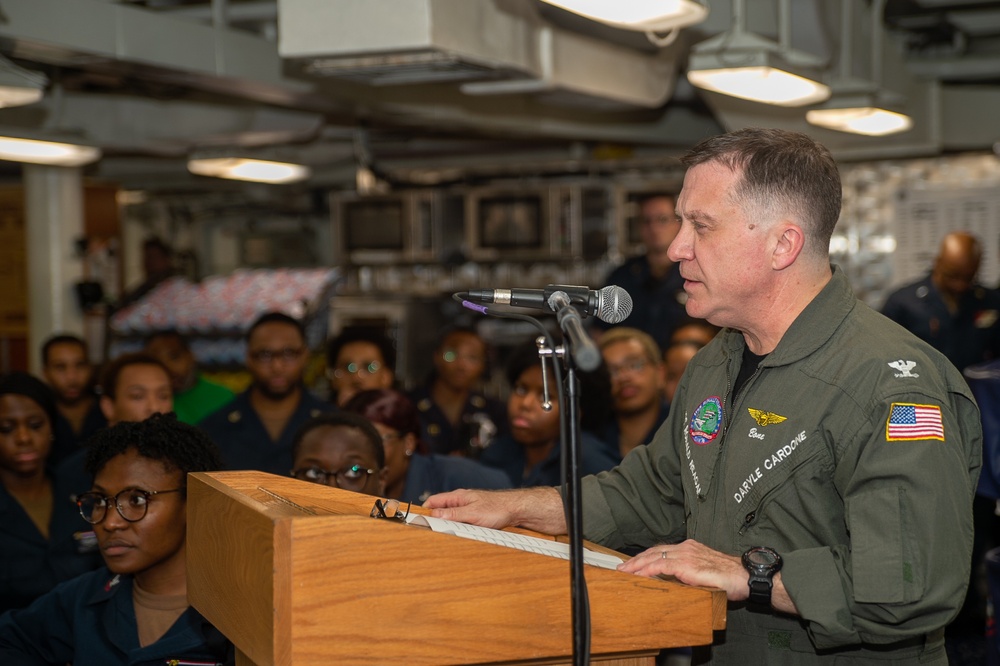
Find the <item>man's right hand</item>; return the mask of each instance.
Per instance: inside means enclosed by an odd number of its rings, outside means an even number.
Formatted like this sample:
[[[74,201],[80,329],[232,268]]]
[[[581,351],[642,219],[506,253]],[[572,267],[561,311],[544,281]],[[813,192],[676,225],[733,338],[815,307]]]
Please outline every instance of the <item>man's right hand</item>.
[[[549,534],[564,534],[566,530],[562,499],[555,488],[541,487],[529,489],[494,491],[459,490],[433,495],[424,502],[423,507],[431,509],[434,517],[497,529],[512,526],[517,526]]]

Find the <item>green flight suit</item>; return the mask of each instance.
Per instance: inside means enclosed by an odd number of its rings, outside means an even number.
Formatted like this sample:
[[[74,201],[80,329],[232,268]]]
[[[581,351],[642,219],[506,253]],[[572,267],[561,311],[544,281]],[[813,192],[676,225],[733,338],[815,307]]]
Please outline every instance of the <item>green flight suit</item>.
[[[835,269],[833,278],[801,314],[735,397],[731,394],[745,347],[741,333],[727,329],[692,360],[681,382],[668,419],[649,446],[636,448],[616,470],[583,480],[584,538],[614,547],[647,546],[690,538],[734,556],[757,544],[772,547],[784,557],[782,580],[802,617],[748,611],[744,603],[730,602],[726,630],[718,633],[710,654],[714,663],[785,664],[946,663],[942,630],[960,608],[969,576],[972,541],[972,500],[981,464],[982,436],[978,409],[960,373],[937,351],[855,298],[842,271]]]

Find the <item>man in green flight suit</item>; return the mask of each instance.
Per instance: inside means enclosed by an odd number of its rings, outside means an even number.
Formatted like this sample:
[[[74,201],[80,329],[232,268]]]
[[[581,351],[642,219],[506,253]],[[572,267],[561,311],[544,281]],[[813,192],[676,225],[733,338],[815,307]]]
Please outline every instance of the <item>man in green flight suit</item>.
[[[695,649],[694,663],[742,664],[882,663],[947,664],[942,631],[960,608],[968,579],[972,541],[972,500],[981,464],[982,436],[977,407],[961,375],[939,352],[855,299],[843,271],[830,265],[828,247],[842,204],[838,169],[829,151],[802,133],[751,128],[704,140],[683,160],[688,169],[676,208],[682,226],[669,251],[685,280],[688,313],[725,329],[689,363],[667,420],[650,445],[636,447],[615,470],[582,480],[584,538],[609,546],[647,548],[619,569],[645,576],[668,574],[685,583],[724,589],[728,598],[727,627],[710,646]],[[556,535],[566,531],[562,498],[554,488],[491,492],[455,491],[427,499],[435,516],[499,528],[512,524]]]

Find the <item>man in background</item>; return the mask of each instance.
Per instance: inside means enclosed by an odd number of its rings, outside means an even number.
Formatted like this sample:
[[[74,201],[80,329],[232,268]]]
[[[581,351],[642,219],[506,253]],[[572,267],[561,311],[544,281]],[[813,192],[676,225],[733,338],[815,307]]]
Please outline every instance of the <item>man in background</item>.
[[[108,427],[123,422],[141,422],[156,413],[166,414],[173,410],[172,394],[169,371],[156,358],[144,353],[129,353],[121,356],[110,362],[103,370],[99,384],[100,394],[99,405]],[[89,490],[93,480],[91,475],[84,470],[88,448],[81,448],[59,463],[56,475],[60,485],[56,490],[56,500],[68,498],[74,501],[77,494]]]
[[[982,256],[982,248],[978,239],[966,231],[948,233],[942,240],[930,274],[919,280],[903,287],[890,295],[882,309],[882,313],[939,350],[960,370],[1000,356],[1000,295],[976,282]]]
[[[144,278],[142,282],[121,295],[113,310],[119,310],[140,300],[158,286],[163,281],[177,274],[174,262],[174,251],[169,245],[159,238],[151,237],[142,242]]]
[[[155,333],[148,337],[145,344],[145,351],[159,360],[169,370],[173,394],[174,410],[179,421],[193,425],[197,424],[207,416],[233,400],[235,394],[226,387],[208,380],[198,371],[197,362],[185,338],[174,329]]]
[[[226,469],[257,470],[286,476],[292,468],[292,439],[297,429],[310,418],[329,410],[329,406],[306,389],[302,380],[309,352],[304,329],[299,321],[280,312],[270,312],[260,316],[250,327],[246,335],[246,366],[252,378],[251,386],[230,402],[201,421],[200,426],[219,446]]]
[[[610,273],[605,282],[609,285],[618,285],[629,293],[633,302],[632,312],[620,325],[638,329],[650,335],[663,350],[676,323],[685,317],[683,281],[676,264],[669,256],[668,249],[681,227],[675,212],[675,198],[664,192],[645,197],[640,203],[640,232],[645,250],[643,255],[631,258]],[[607,330],[611,325],[595,320],[595,326],[601,330]]]
[[[51,337],[42,345],[42,375],[55,395],[57,411],[53,432],[54,440],[49,462],[55,464],[68,457],[81,447],[90,437],[107,424],[106,419],[98,405],[98,400],[92,389],[95,368],[89,361],[86,343],[78,336],[62,334]]]
[[[622,458],[638,445],[649,443],[656,431],[666,418],[669,406],[664,402],[664,367],[661,361],[659,348],[651,336],[637,329],[625,326],[612,328],[600,337],[600,349],[611,378],[613,418],[603,439]]]

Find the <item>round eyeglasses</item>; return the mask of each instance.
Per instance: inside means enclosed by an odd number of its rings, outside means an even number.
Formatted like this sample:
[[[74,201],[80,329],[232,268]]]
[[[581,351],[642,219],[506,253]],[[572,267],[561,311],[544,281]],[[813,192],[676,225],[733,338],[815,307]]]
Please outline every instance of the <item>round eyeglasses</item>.
[[[146,516],[150,499],[153,495],[181,492],[184,488],[156,491],[147,491],[139,489],[130,488],[121,491],[113,497],[106,496],[96,492],[89,492],[79,495],[76,502],[81,516],[90,524],[100,524],[106,516],[109,505],[113,503],[121,517],[128,522],[138,522]]]
[[[360,377],[364,377],[374,375],[379,371],[381,367],[378,361],[373,360],[363,364],[359,364],[352,362],[338,367],[333,370],[333,376],[339,379],[355,375]]]
[[[320,484],[333,485],[346,490],[357,490],[364,487],[370,475],[374,474],[378,470],[367,468],[357,464],[338,470],[325,470],[317,466],[313,466],[292,470],[291,475],[298,479]]]

